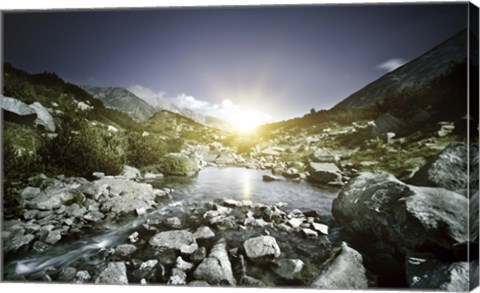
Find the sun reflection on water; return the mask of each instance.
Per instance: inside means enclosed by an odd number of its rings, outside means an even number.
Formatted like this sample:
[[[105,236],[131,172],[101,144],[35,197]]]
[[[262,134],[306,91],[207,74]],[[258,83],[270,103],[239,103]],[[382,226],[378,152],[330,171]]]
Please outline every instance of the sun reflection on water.
[[[242,181],[243,189],[243,199],[245,200],[249,200],[251,197],[251,185],[250,174],[247,172],[245,172],[243,176],[243,183]]]

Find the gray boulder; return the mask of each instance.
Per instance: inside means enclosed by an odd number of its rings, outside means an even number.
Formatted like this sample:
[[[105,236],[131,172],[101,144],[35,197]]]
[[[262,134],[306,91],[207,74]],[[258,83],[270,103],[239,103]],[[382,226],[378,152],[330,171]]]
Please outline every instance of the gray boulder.
[[[49,112],[42,104],[38,102],[34,102],[34,103],[28,106],[37,114],[37,118],[34,123],[34,124],[43,126],[47,131],[51,132],[55,132],[56,127],[55,126],[55,122],[52,115]]]
[[[215,237],[215,233],[207,226],[201,226],[195,231],[193,235],[197,240],[200,239],[209,239]]]
[[[268,236],[258,236],[260,237],[251,238],[245,241],[243,245],[246,255],[251,261],[263,263],[261,262],[269,262],[280,256],[281,252],[279,247],[274,237]]]
[[[186,230],[172,230],[158,233],[149,240],[149,245],[163,249],[170,249],[177,250],[185,254],[192,254],[198,247],[195,238],[192,233]]]
[[[326,163],[334,163],[338,161],[339,157],[330,150],[329,149],[319,148],[310,156],[310,158],[312,162]]]
[[[275,273],[281,277],[288,280],[295,279],[301,272],[304,266],[304,262],[302,260],[298,259],[281,259],[275,261],[275,265],[277,266],[274,270]]]
[[[355,250],[347,246],[346,243],[342,243],[342,245],[337,251],[332,254],[332,257],[323,264],[320,269],[321,273],[313,282],[311,286],[315,288],[324,289],[364,289],[368,288],[368,281],[366,275],[366,271],[363,265],[363,260],[361,254]]]
[[[267,182],[274,181],[279,181],[282,179],[279,177],[274,175],[266,174],[262,176],[262,180]]]
[[[121,244],[115,248],[114,255],[114,256],[119,257],[126,257],[136,252],[137,251],[137,247],[135,245],[129,244]]]
[[[462,195],[440,188],[419,187],[405,184],[386,172],[378,172],[376,173],[362,173],[351,181],[339,194],[333,202],[332,213],[337,221],[343,225],[348,225],[356,234],[369,235],[384,242],[388,242],[395,246],[402,252],[426,244],[430,245],[434,244],[445,249],[451,250],[454,244],[464,243],[468,242],[467,213],[468,200]]]
[[[141,177],[141,173],[139,169],[130,166],[124,165],[123,169],[121,173],[118,177],[120,178],[133,179],[139,178]]]
[[[128,284],[128,281],[126,271],[126,267],[124,262],[110,262],[100,273],[95,279],[94,283],[99,284],[124,285]]]
[[[340,169],[336,165],[332,163],[319,163],[311,162],[308,164],[307,171],[311,174],[306,178],[310,181],[315,182],[320,184],[337,185],[343,185],[342,178],[342,173]]]
[[[419,170],[409,182],[411,184],[422,186],[441,187],[453,191],[466,190],[469,186],[469,178],[468,169],[469,159],[467,153],[467,144],[463,142],[453,142],[442,151],[439,155],[428,161],[426,165]],[[476,178],[476,181],[472,179],[472,185],[478,185],[478,164],[477,167],[471,169],[472,173],[470,178]],[[474,160],[476,153],[478,159],[478,145],[473,144],[470,146],[471,160]]]
[[[207,282],[210,284],[224,285],[228,285],[235,286],[236,284],[235,278],[233,276],[231,264],[226,250],[226,245],[224,241],[218,241],[213,247],[209,254],[198,266],[193,273],[193,277],[197,280],[202,280]]]

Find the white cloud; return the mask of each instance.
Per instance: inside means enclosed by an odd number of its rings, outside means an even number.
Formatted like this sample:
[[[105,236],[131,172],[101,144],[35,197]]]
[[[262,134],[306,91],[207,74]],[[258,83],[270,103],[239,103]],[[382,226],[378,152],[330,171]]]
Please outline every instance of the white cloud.
[[[400,58],[392,58],[378,65],[377,68],[380,69],[384,70],[388,72],[392,71],[406,63],[406,61]]]
[[[126,88],[135,95],[140,98],[144,100],[151,105],[155,106],[156,107],[162,107],[164,106],[166,97],[165,98],[166,93],[161,91],[156,93],[150,89],[142,86],[140,85],[133,85],[132,87]]]

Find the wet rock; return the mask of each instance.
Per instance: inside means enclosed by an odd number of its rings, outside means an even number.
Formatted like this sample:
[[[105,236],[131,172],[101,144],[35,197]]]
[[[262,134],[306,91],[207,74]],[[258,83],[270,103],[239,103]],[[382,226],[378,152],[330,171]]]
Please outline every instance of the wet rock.
[[[318,233],[310,229],[306,228],[305,228],[301,230],[304,236],[308,239],[314,239],[318,238]]]
[[[17,233],[11,238],[5,238],[3,239],[4,249],[6,253],[18,251],[21,247],[28,245],[35,239],[34,235],[29,234],[25,235],[22,233]]]
[[[56,230],[54,230],[49,232],[45,240],[46,243],[51,244],[55,244],[62,239],[60,231]]]
[[[354,234],[370,235],[379,240],[390,243],[402,251],[425,245],[435,245],[444,249],[451,250],[454,244],[468,242],[467,219],[466,213],[468,204],[468,199],[456,193],[440,188],[419,187],[405,184],[388,173],[379,172],[377,173],[363,173],[348,184],[333,202],[332,212],[336,220],[341,224],[349,226]]]
[[[170,227],[174,229],[176,229],[181,228],[182,224],[179,218],[177,217],[170,217],[172,218],[168,218],[165,220],[165,224]]]
[[[176,268],[177,268],[185,272],[186,272],[190,271],[193,267],[193,264],[189,262],[184,261],[181,256],[178,256],[176,260]]]
[[[195,270],[193,274],[194,279],[199,280],[203,280],[211,284],[225,285],[226,284],[233,286],[237,284],[233,276],[231,265],[226,249],[226,245],[224,241],[218,241],[213,247],[209,254],[198,266]]]
[[[194,237],[192,233],[186,230],[172,230],[158,233],[149,240],[149,244],[152,246],[162,248],[178,250],[182,253],[186,254],[190,254],[197,250],[198,246]]]
[[[310,174],[307,179],[312,182],[323,184],[332,185],[334,186],[343,185],[342,178],[342,173],[335,164],[331,163],[320,163],[310,162],[307,168],[307,170]]]
[[[88,282],[91,280],[91,277],[88,271],[82,270],[83,271],[78,271],[75,276],[74,281],[76,283],[80,283],[80,284]]]
[[[366,275],[366,271],[363,265],[363,260],[361,254],[349,247],[344,242],[337,252],[333,253],[332,257],[323,264],[320,269],[321,273],[313,282],[311,286],[320,289],[364,289],[368,288],[368,281]]]
[[[275,265],[277,266],[274,270],[275,273],[281,277],[289,280],[296,279],[302,270],[304,266],[304,262],[302,260],[298,259],[281,259],[275,261]]]
[[[267,182],[274,181],[280,181],[281,179],[280,177],[273,175],[272,175],[267,174],[262,176],[262,180]]]
[[[328,235],[328,226],[323,224],[317,223],[312,222],[311,224],[311,228],[315,231],[320,233],[324,235]]]
[[[97,284],[102,284],[123,285],[128,284],[128,281],[126,273],[126,267],[124,262],[109,262],[107,267],[103,269],[97,277],[96,277],[94,282]]]
[[[35,197],[40,194],[41,190],[40,189],[36,187],[32,187],[28,186],[29,187],[24,188],[22,192],[21,193],[22,199],[27,200],[29,200]]]
[[[267,262],[271,261],[280,256],[280,249],[274,237],[268,236],[258,236],[260,237],[251,238],[245,241],[243,245],[246,255],[249,259],[255,262]]]
[[[171,285],[186,285],[186,281],[187,277],[186,273],[184,271],[177,268],[173,268],[172,271],[172,273],[168,281],[168,284]]]
[[[129,234],[128,238],[131,243],[136,243],[139,239],[139,233],[135,231],[136,232],[133,232],[130,236]]]
[[[121,244],[115,248],[114,256],[119,257],[126,257],[136,252],[137,251],[137,247],[135,245],[129,244]]]
[[[207,226],[204,226],[200,227],[195,231],[193,235],[197,240],[202,239],[209,239],[215,237],[215,233]]]
[[[77,271],[75,268],[71,267],[66,267],[60,271],[58,278],[59,281],[68,282],[69,282],[73,281],[76,276],[77,272]]]
[[[39,253],[43,252],[49,248],[49,245],[41,241],[35,241],[32,248],[35,252],[39,252]]]
[[[160,266],[161,270],[161,272],[163,272],[163,268],[156,259],[152,259],[147,261],[140,264],[139,268],[135,270],[132,272],[132,276],[136,281],[144,279],[147,280],[151,280],[155,281],[155,276],[157,273],[157,266]]]
[[[146,210],[145,207],[139,207],[141,208],[136,208],[135,211],[137,216],[142,216],[146,214]]]

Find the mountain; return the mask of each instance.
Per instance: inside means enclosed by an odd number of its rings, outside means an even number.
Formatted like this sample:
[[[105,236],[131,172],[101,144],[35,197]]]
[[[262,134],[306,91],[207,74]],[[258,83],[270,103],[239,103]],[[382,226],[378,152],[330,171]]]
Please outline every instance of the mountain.
[[[388,73],[351,95],[336,105],[334,109],[342,108],[346,109],[363,108],[374,106],[377,102],[381,102],[386,98],[388,94],[401,92],[403,89],[415,86],[422,86],[447,73],[451,65],[460,63],[467,59],[468,43],[468,30],[463,30],[419,57]],[[478,64],[478,51],[473,56],[473,62]],[[471,38],[475,38],[473,34],[470,34]]]
[[[112,108],[123,112],[127,114],[131,117],[138,120],[144,120],[152,116],[156,112],[157,112],[156,108],[152,106],[129,91],[123,88],[117,87],[108,87],[104,88],[102,87],[82,86],[83,89],[94,97],[102,101],[106,107]]]

